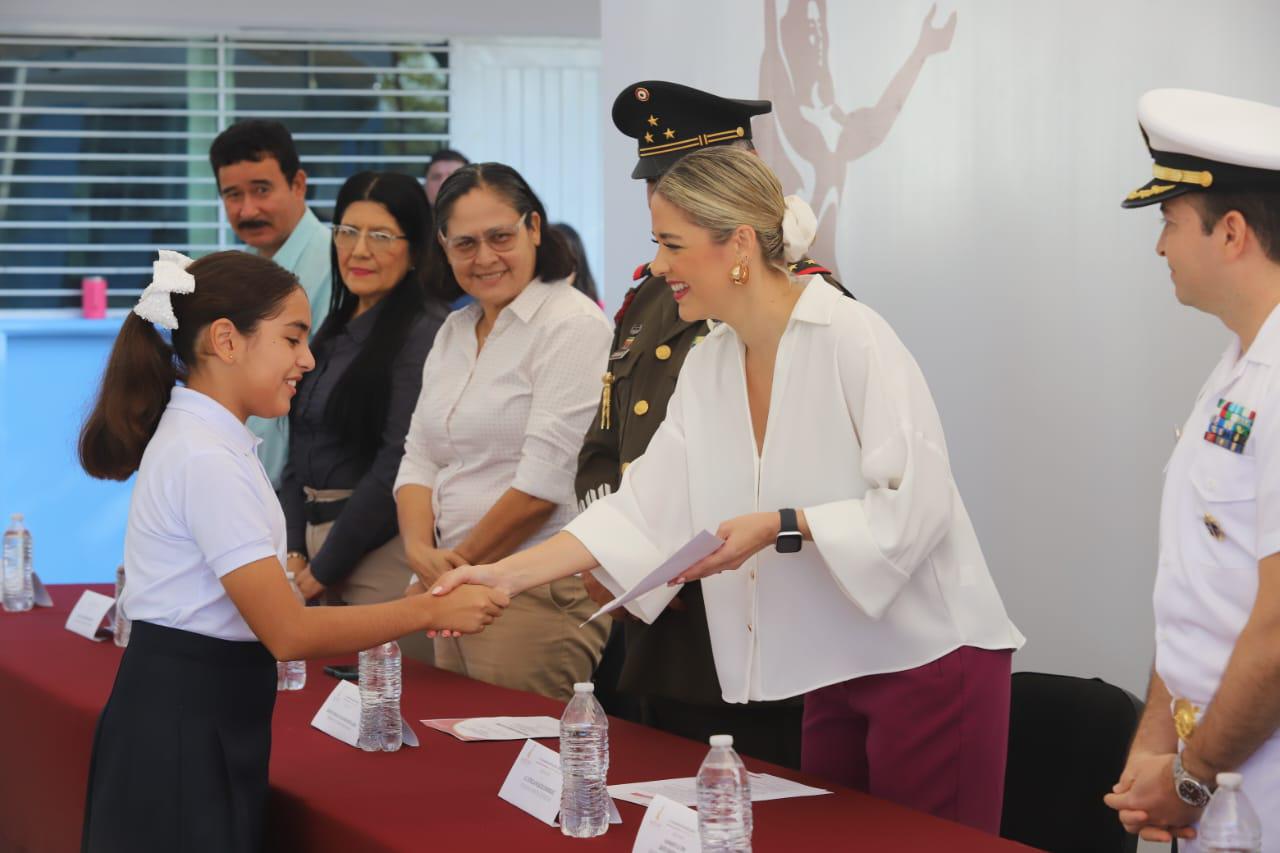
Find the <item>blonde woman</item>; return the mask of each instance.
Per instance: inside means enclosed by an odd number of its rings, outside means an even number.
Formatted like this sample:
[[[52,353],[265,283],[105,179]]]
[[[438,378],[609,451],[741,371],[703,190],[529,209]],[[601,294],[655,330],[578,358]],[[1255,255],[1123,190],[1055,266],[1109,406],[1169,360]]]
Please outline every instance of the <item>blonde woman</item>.
[[[704,579],[703,588],[716,666],[726,701],[773,700],[804,694],[803,769],[924,811],[996,833],[999,827],[1007,730],[1011,654],[1024,640],[1007,617],[952,476],[939,417],[917,364],[881,316],[825,285],[787,276],[785,260],[806,250],[815,226],[812,211],[798,199],[784,199],[776,177],[750,153],[722,147],[693,152],[666,172],[651,201],[653,234],[660,247],[650,269],[668,279],[682,319],[724,321],[688,356],[664,422],[644,455],[628,468],[618,492],[595,502],[555,538],[491,565],[462,567],[444,576],[434,589],[440,595],[460,583],[483,581],[515,595],[558,577],[589,570],[616,595],[632,585],[701,529],[715,530],[726,543],[679,580]],[[675,593],[668,587],[629,605],[635,615],[651,620]]]

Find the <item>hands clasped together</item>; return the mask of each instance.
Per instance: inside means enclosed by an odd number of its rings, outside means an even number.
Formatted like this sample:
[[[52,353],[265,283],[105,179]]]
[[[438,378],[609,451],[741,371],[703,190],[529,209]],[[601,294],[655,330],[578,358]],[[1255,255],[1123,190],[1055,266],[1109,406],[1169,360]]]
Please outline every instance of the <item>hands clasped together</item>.
[[[1192,826],[1200,817],[1202,810],[1187,804],[1178,797],[1173,784],[1174,753],[1137,753],[1131,756],[1112,792],[1104,796],[1105,803],[1118,812],[1119,819],[1127,831],[1147,841],[1169,843],[1173,838],[1193,839],[1196,834]]]

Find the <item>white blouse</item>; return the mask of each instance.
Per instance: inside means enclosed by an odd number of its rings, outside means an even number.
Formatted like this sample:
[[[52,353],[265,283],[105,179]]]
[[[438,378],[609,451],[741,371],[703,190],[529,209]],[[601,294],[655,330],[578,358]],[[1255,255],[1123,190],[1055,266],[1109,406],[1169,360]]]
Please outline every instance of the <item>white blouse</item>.
[[[602,563],[595,575],[616,594],[633,585],[700,530],[715,531],[721,522],[749,512],[803,508],[814,538],[797,554],[783,555],[767,547],[737,569],[702,580],[715,663],[726,702],[781,699],[860,676],[915,668],[962,646],[1014,650],[1025,642],[1004,611],[951,473],[939,417],[917,364],[883,319],[867,307],[820,283],[804,287],[778,348],[763,452],[757,453],[747,404],[743,344],[731,328],[721,324],[691,353],[682,370],[666,418],[644,454],[626,470],[618,492],[596,501],[566,528]],[[677,591],[664,587],[629,606],[637,616],[652,622]]]
[[[599,307],[565,281],[545,283],[535,279],[500,313],[479,354],[474,330],[483,310],[475,303],[453,312],[443,324],[424,365],[422,388],[406,439],[405,454],[393,489],[412,483],[431,488],[439,547],[451,548],[460,543],[509,487],[558,505],[548,520],[524,545],[536,544],[559,530],[577,512],[573,489],[577,455],[600,396],[600,374],[606,362],[613,330]]]
[[[202,393],[180,386],[174,388],[168,405],[144,453],[131,498],[125,541],[125,588],[121,604],[128,618],[227,640],[257,639],[224,589],[220,579],[237,568],[272,555],[284,565],[286,547],[284,514],[256,451],[260,440],[224,406]]]

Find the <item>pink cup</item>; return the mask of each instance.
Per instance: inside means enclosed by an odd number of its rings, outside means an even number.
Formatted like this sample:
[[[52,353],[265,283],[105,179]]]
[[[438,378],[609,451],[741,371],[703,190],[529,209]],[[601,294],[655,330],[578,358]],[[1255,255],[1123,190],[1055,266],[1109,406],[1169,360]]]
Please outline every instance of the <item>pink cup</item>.
[[[102,319],[106,317],[107,301],[107,280],[100,276],[90,276],[82,278],[81,284],[82,296],[82,316],[87,319]]]

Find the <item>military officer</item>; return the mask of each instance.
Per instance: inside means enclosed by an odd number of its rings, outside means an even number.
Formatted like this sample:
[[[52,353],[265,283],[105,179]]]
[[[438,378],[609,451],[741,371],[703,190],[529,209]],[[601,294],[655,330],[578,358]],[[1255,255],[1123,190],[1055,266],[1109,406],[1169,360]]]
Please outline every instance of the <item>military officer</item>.
[[[1161,509],[1158,568],[1154,594],[1156,654],[1146,708],[1120,780],[1106,799],[1129,830],[1151,840],[1192,837],[1221,772],[1237,770],[1262,823],[1265,849],[1280,849],[1280,555],[1280,271],[1280,108],[1197,91],[1164,89],[1145,93],[1138,103],[1139,122],[1155,162],[1153,180],[1128,195],[1125,208],[1160,204],[1164,225],[1155,250],[1167,260],[1178,301],[1219,318],[1234,336],[1198,395],[1167,466]],[[1205,849],[1192,840],[1189,850]]]
[[[611,699],[610,712],[633,715],[648,725],[703,741],[713,733],[733,733],[737,750],[751,756],[798,768],[803,699],[742,704],[724,703],[716,673],[700,586],[697,582],[686,584],[677,599],[653,624],[618,620],[596,678],[599,692]],[[579,457],[576,490],[581,507],[614,490],[628,464],[642,454],[662,421],[684,358],[709,330],[706,323],[681,321],[666,279],[651,275],[647,264],[636,269],[633,278],[638,283],[629,290],[615,320],[615,333],[608,364],[604,366],[600,405]],[[631,177],[646,180],[650,195],[658,179],[683,155],[709,145],[735,145],[751,149],[751,117],[771,111],[769,101],[729,99],[667,81],[644,81],[625,88],[615,100],[611,116],[619,131],[637,140],[639,157]],[[808,259],[790,266],[793,275],[820,275],[844,292],[844,288],[818,262]],[[587,575],[588,590],[602,604],[612,595]],[[616,694],[611,693],[611,671],[620,670]]]

